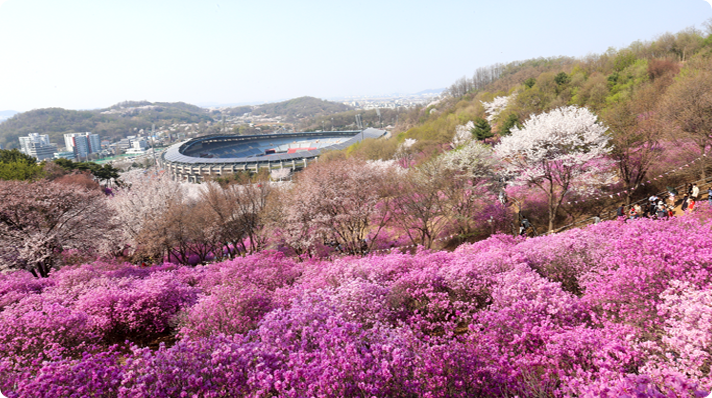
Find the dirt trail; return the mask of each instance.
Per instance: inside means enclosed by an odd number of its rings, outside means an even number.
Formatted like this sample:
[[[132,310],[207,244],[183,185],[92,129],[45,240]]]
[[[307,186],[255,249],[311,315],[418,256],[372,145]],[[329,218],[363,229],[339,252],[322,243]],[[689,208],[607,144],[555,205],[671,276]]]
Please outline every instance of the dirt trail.
[[[694,209],[701,205],[706,206],[708,201],[707,188],[712,184],[708,184],[699,186],[700,190],[699,197],[695,204]],[[676,204],[673,211],[675,216],[680,216],[690,211],[689,209],[685,212],[682,211],[682,197],[684,197],[684,193],[677,194],[676,200]]]

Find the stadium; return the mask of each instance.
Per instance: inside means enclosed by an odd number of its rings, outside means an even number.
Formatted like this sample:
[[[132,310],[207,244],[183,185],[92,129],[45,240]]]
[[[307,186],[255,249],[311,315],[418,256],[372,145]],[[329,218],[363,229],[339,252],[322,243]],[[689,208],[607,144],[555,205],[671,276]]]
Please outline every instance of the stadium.
[[[199,182],[210,177],[216,177],[241,171],[251,171],[256,172],[264,168],[271,170],[284,169],[297,170],[305,167],[326,151],[343,149],[366,138],[379,138],[386,134],[387,131],[371,128],[360,131],[337,131],[255,135],[247,136],[228,134],[217,134],[204,136],[181,142],[171,146],[162,153],[159,160],[161,166],[177,180],[193,182]]]

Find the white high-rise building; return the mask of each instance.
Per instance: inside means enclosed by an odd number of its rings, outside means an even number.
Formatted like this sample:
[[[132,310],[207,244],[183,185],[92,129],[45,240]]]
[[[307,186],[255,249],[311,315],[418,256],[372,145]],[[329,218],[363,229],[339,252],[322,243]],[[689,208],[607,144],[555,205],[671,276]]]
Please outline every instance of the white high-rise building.
[[[99,152],[101,149],[101,141],[98,135],[87,132],[85,133],[74,133],[64,134],[65,144],[68,151],[73,151],[77,159],[86,158],[88,154]]]
[[[31,133],[26,137],[19,137],[21,152],[34,157],[38,160],[42,160],[50,158],[53,158],[55,152],[57,152],[57,148],[51,144],[48,135],[41,135],[37,133]]]
[[[144,154],[149,147],[148,141],[145,138],[142,137],[138,138],[134,138],[131,142],[131,147],[124,153],[128,154],[132,154],[137,155]]]

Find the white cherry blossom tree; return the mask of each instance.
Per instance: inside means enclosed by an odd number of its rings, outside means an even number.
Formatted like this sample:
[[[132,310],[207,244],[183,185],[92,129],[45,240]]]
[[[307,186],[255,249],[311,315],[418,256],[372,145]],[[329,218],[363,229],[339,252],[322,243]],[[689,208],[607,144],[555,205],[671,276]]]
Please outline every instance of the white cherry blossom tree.
[[[415,156],[413,149],[414,146],[417,141],[416,139],[406,138],[398,147],[394,157],[402,167],[407,168],[414,162]]]
[[[288,178],[291,173],[291,170],[287,168],[282,168],[280,169],[272,170],[270,173],[270,178],[275,181],[281,181],[284,179]]]
[[[485,109],[485,113],[487,114],[486,119],[491,124],[494,120],[507,106],[516,96],[514,93],[510,96],[500,96],[496,97],[490,102],[481,102]]]
[[[495,157],[490,146],[481,143],[477,141],[472,140],[462,147],[452,151],[447,152],[442,155],[442,165],[447,168],[459,172],[461,176],[473,180],[492,177],[495,164]]]
[[[469,121],[464,125],[460,125],[456,126],[455,133],[452,142],[455,148],[456,147],[463,145],[471,141],[472,139],[472,131],[475,127],[473,121]]]
[[[583,192],[606,183],[610,183],[613,175],[610,171],[612,163],[607,157],[610,151],[607,128],[597,121],[597,117],[589,109],[570,106],[555,109],[549,112],[534,116],[524,123],[523,129],[514,128],[511,135],[503,137],[495,149],[495,153],[503,162],[506,172],[517,182],[537,187],[545,193],[548,199],[549,231],[553,230],[555,216],[565,196],[574,189]]]
[[[183,203],[186,199],[183,185],[170,179],[166,174],[156,175],[152,173],[130,172],[121,176],[126,185],[114,191],[114,197],[109,200],[109,206],[112,208],[115,222],[119,225],[121,238],[115,242],[117,249],[127,246],[135,250],[142,245],[147,246],[145,241],[146,237],[163,236],[163,221],[171,207]]]

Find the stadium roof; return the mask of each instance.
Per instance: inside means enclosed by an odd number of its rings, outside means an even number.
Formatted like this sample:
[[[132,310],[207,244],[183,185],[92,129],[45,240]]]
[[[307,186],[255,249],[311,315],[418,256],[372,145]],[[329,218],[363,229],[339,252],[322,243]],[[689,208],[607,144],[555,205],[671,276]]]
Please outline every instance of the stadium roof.
[[[163,152],[162,157],[165,161],[188,164],[214,164],[237,163],[254,163],[255,161],[270,162],[288,161],[316,157],[326,151],[344,149],[366,138],[378,138],[384,135],[387,131],[371,128],[360,131],[309,132],[280,134],[271,134],[247,136],[243,136],[232,134],[214,134],[191,139],[173,145]],[[314,138],[333,137],[336,136],[351,136],[351,138],[339,143],[320,148],[292,153],[284,153],[268,154],[256,157],[218,158],[194,157],[183,154],[192,146],[205,141],[228,141],[245,144],[279,138]]]

